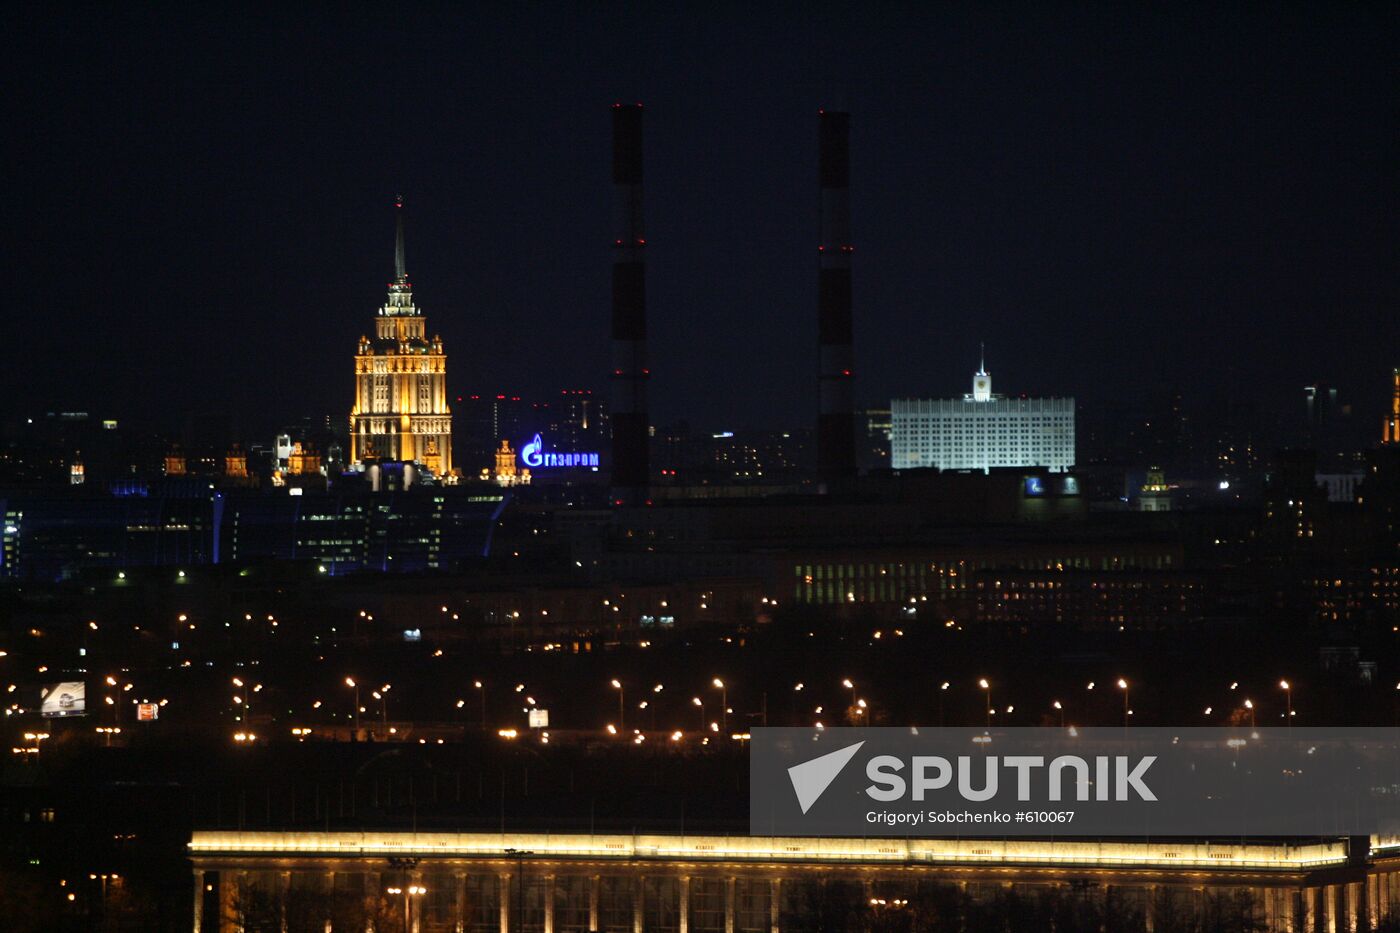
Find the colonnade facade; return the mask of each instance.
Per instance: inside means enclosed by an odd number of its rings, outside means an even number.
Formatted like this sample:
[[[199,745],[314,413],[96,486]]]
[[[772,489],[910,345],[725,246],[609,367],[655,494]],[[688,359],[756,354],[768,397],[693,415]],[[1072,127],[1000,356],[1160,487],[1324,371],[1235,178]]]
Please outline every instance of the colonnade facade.
[[[367,844],[282,843],[298,834],[197,834],[192,847],[195,933],[242,933],[251,926],[267,929],[267,910],[286,933],[315,928],[316,933],[391,933],[785,933],[838,923],[814,916],[822,911],[902,909],[939,889],[979,903],[1010,893],[1030,899],[1048,892],[1110,904],[1124,916],[1140,916],[1143,930],[1152,932],[1158,915],[1199,912],[1210,899],[1231,898],[1276,933],[1361,933],[1400,907],[1400,858],[1358,857],[1355,839],[1311,846],[1208,846],[1184,859],[1158,845],[1120,843],[1069,851],[1050,843],[1040,863],[1029,860],[1032,853],[960,848],[940,860],[914,852],[835,855],[830,852],[784,854],[786,839],[744,839],[738,850],[729,836],[706,848],[705,837],[686,836],[673,850],[635,844],[642,837],[457,835],[429,833],[375,845],[372,834],[325,834],[358,837]],[[260,924],[247,921],[249,903],[264,905]]]

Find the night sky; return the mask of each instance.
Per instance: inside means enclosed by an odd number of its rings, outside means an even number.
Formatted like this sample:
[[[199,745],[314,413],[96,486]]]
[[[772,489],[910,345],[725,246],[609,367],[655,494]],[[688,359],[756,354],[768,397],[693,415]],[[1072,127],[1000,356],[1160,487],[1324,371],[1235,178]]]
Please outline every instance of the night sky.
[[[204,5],[100,9],[48,4],[9,9],[5,55],[4,413],[72,407],[175,424],[193,412],[228,412],[258,431],[305,413],[349,412],[352,355],[392,277],[392,197],[401,190],[409,203],[408,266],[418,303],[447,344],[451,390],[548,395],[573,385],[607,390],[610,238],[610,103],[645,102],[653,420],[719,427],[807,425],[815,412],[816,114],[819,107],[851,109],[858,400],[872,406],[895,396],[966,392],[981,339],[999,391],[1078,395],[1087,407],[1179,388],[1200,401],[1221,395],[1298,406],[1305,381],[1332,381],[1378,425],[1390,367],[1400,364],[1397,108],[1400,8],[1392,4],[1246,5],[1088,5],[788,6],[530,4],[438,7],[387,4],[212,10]]]

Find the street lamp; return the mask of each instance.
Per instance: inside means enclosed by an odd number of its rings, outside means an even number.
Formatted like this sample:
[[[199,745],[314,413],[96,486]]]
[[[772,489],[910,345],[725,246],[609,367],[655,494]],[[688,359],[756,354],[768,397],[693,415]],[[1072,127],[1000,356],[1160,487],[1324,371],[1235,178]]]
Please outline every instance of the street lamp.
[[[534,851],[511,848],[505,848],[505,855],[515,861],[517,868],[514,880],[516,884],[516,908],[514,922],[509,928],[516,930],[523,930],[524,904],[524,878],[525,858],[534,855]],[[503,896],[508,896],[508,892]]]
[[[1129,685],[1126,679],[1120,677],[1117,681],[1117,687],[1123,691],[1124,699],[1124,711],[1123,726],[1127,729],[1130,712],[1129,699],[1130,694],[1129,689]]]
[[[387,730],[387,693],[391,688],[391,684],[385,684],[378,690],[372,691],[373,698],[379,701],[381,706],[381,720],[384,728]]]
[[[625,729],[625,704],[624,706],[625,691],[623,685],[618,678],[611,679],[611,686],[618,691],[619,699],[619,729]]]
[[[236,709],[236,721],[242,722],[247,720],[251,714],[251,695],[248,696],[246,700],[239,694],[235,694],[232,699]],[[237,688],[242,688],[246,685],[240,677],[234,676],[231,680],[232,685]]]
[[[119,724],[120,714],[120,705],[109,696],[104,697],[104,702],[113,708],[113,723],[114,727]],[[106,684],[110,687],[116,687],[118,682],[114,676],[108,675],[105,679]]]
[[[726,734],[728,733],[727,718],[728,711],[727,700],[727,688],[724,682],[720,678],[716,677],[712,679],[712,686],[721,690],[722,698],[722,716],[723,728]]]
[[[360,726],[360,700],[359,687],[354,677],[346,676],[344,683],[354,690],[354,725],[357,739]]]
[[[411,898],[423,896],[427,893],[426,887],[414,883],[406,887],[392,886],[386,888],[386,893],[396,896],[402,894],[404,903],[404,933],[409,933],[413,928],[411,920]]]
[[[1251,729],[1255,728],[1255,718],[1254,705],[1250,699],[1246,698],[1244,702],[1244,708],[1248,710],[1250,715]]]
[[[698,696],[694,696],[691,703],[699,709],[700,717],[700,728],[703,733],[705,726],[705,713],[703,700]],[[1397,685],[1397,689],[1400,690],[1400,685]]]
[[[990,686],[989,682],[985,677],[978,680],[978,686],[985,691],[985,701],[986,725],[988,729],[990,728],[992,711],[991,701]]]
[[[34,743],[33,749],[24,749],[24,751],[33,753],[36,760],[38,759],[42,742],[50,738],[50,733],[44,732],[27,732],[22,735],[25,740]]]
[[[1285,679],[1280,681],[1280,688],[1285,691],[1287,704],[1286,723],[1289,729],[1291,729],[1292,719],[1294,715],[1291,702],[1291,684]]]
[[[1052,704],[1053,708],[1059,712],[1059,722],[1060,728],[1064,728],[1064,710],[1063,705],[1060,700],[1055,700]]]

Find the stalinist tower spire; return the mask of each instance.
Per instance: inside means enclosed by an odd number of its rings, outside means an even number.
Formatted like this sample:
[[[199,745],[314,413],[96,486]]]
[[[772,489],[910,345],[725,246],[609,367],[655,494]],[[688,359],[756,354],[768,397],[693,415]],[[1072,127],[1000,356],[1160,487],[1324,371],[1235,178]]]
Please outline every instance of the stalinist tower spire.
[[[374,338],[361,337],[355,359],[356,395],[350,416],[351,460],[360,464],[373,461],[415,462],[424,466],[443,482],[454,482],[451,447],[451,418],[445,378],[446,357],[440,336],[428,336],[424,314],[413,302],[412,287],[406,275],[403,196],[395,199],[396,238],[394,280],[388,284],[388,298],[375,317]]]
[[[388,286],[388,308],[406,309],[400,313],[417,314],[413,308],[412,291],[406,272],[404,237],[404,200],[402,195],[398,195],[395,200],[395,222],[396,230],[395,253],[395,276]]]
[[[404,241],[404,200],[402,195],[398,195],[395,200],[396,212],[395,284],[403,285],[407,283]]]

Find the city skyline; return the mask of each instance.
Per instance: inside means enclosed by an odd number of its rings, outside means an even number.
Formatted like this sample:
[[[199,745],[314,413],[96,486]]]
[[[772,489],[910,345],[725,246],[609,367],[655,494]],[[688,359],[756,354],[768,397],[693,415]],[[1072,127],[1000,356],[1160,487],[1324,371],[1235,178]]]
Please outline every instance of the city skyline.
[[[1395,73],[1377,39],[1394,14],[1364,10],[1202,14],[1126,13],[1117,16],[997,10],[862,18],[832,12],[782,24],[758,15],[751,34],[733,34],[734,15],[690,28],[661,14],[555,16],[547,30],[526,14],[488,14],[474,33],[453,17],[418,13],[386,26],[352,18],[324,25],[295,16],[268,32],[217,30],[218,18],[108,12],[80,24],[36,14],[28,88],[5,105],[44,145],[17,159],[11,295],[42,289],[48,320],[15,361],[6,414],[110,404],[120,416],[179,418],[217,406],[246,422],[342,410],[347,390],[341,349],[356,338],[391,266],[388,203],[401,190],[412,202],[416,285],[455,356],[449,395],[499,387],[543,396],[569,385],[604,391],[608,364],[608,107],[616,100],[647,103],[652,421],[761,427],[805,426],[814,419],[816,109],[826,104],[851,110],[857,405],[956,391],[982,340],[992,367],[1030,395],[1073,395],[1088,405],[1170,389],[1291,410],[1293,393],[1317,379],[1337,386],[1363,419],[1382,413],[1396,344],[1392,156],[1395,112],[1383,95]],[[535,35],[538,59],[498,61],[483,49],[492,30],[516,40]],[[359,73],[360,52],[384,42],[382,71]],[[59,354],[87,376],[80,386],[45,362]],[[386,125],[403,129],[390,148],[370,144]]]
[[[388,933],[925,933],[946,930],[1249,933],[1400,931],[1400,804],[1391,787],[1400,719],[1400,202],[1397,6],[851,5],[33,6],[15,9],[7,57],[6,384],[0,410],[0,919],[4,933]]]

